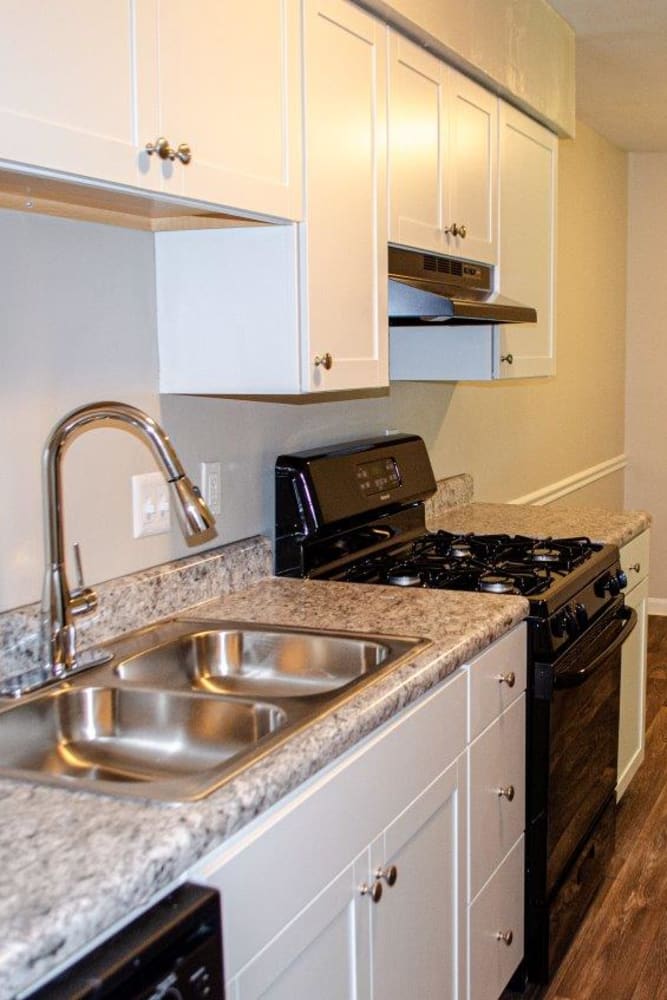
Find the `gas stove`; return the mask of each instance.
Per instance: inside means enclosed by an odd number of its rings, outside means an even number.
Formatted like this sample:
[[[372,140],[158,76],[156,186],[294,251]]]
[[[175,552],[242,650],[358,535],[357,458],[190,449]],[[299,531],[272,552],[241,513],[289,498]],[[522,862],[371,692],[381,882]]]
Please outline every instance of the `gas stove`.
[[[278,458],[276,466],[276,570],[277,574],[390,586],[459,590],[489,594],[518,594],[529,598],[531,620],[536,623],[530,638],[537,655],[551,657],[582,633],[624,585],[616,547],[596,543],[585,537],[535,538],[505,534],[455,534],[445,531],[429,532],[426,527],[424,502],[437,488],[423,441],[413,434],[360,441]]]

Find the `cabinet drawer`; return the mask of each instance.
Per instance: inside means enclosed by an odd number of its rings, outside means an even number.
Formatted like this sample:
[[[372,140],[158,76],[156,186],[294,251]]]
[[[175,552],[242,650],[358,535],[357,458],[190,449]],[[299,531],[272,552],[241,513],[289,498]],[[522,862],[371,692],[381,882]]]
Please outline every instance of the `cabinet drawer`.
[[[372,839],[461,753],[465,745],[465,676],[457,674],[333,764],[193,868],[189,877],[222,890],[226,977],[231,978],[368,845]]]
[[[628,576],[628,590],[630,590],[649,574],[649,552],[650,532],[646,530],[622,547],[620,555],[621,568]]]
[[[524,870],[524,840],[522,836],[469,908],[469,959],[468,964],[469,1000],[497,1000],[523,957],[524,947],[523,924]]]
[[[468,738],[471,742],[496,718],[510,705],[519,698],[526,687],[526,627],[522,624],[497,642],[488,650],[473,659],[467,667],[469,694]],[[515,675],[512,682],[511,674]]]
[[[525,796],[525,694],[508,708],[469,748],[469,900],[473,899],[522,832],[524,828]],[[508,794],[500,794],[500,789],[508,789]]]

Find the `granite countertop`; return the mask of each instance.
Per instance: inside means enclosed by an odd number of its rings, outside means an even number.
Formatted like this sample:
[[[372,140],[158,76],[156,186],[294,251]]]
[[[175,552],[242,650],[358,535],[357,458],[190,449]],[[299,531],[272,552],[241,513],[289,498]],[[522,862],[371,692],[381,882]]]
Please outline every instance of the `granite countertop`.
[[[432,530],[442,529],[454,532],[497,533],[520,534],[545,537],[587,536],[594,541],[622,546],[651,526],[651,516],[642,510],[615,512],[600,508],[583,508],[559,506],[536,506],[471,502],[435,511],[428,519],[428,527]]]
[[[2,822],[0,826],[0,927],[0,999],[11,998],[119,921],[159,895],[198,860],[295,787],[521,621],[529,608],[525,598],[438,591],[406,592],[402,589],[270,578],[241,591],[182,612],[199,617],[227,617],[282,624],[425,636],[434,644],[358,693],[332,714],[321,719],[203,801],[179,805],[133,801],[1,780]]]

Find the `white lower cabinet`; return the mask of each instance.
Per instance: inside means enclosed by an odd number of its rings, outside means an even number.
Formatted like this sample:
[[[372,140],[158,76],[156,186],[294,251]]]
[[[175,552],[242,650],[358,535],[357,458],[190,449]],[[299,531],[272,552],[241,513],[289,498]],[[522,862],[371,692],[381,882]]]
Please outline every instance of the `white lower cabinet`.
[[[469,1000],[488,1000],[499,997],[522,959],[524,942],[523,927],[524,892],[524,839],[522,835],[497,870],[472,903],[469,909],[468,937],[469,941],[469,973],[468,994]]]
[[[187,873],[187,877],[222,890],[226,989],[229,1000],[313,1000],[403,1000],[408,996],[449,1000],[466,1000],[473,953],[481,952],[473,979],[476,999],[495,1000],[515,966],[509,972],[498,993],[483,991],[505,974],[506,965],[521,959],[520,913],[493,915],[494,931],[516,926],[515,944],[502,944],[500,972],[496,949],[485,957],[480,946],[468,949],[468,926],[477,933],[473,912],[483,913],[481,900],[491,884],[517,877],[513,895],[522,900],[522,870],[516,873],[509,858],[516,856],[518,841],[483,886],[471,909],[468,896],[469,762],[466,741],[469,674],[476,664],[484,669],[483,654],[255,820]],[[520,651],[517,674],[525,670],[524,627],[517,629],[506,652]],[[508,720],[519,716],[524,700],[516,696],[508,709]]]
[[[466,667],[469,681],[468,770],[468,845],[467,928],[468,950],[466,994],[469,1000],[497,1000],[523,958],[525,781],[526,639],[524,627],[510,633]]]
[[[621,566],[628,578],[628,588],[625,595],[625,603],[637,611],[638,625],[623,645],[621,664],[621,684],[617,789],[617,802],[621,798],[644,759],[647,652],[649,544],[651,533],[647,530],[625,545],[620,552]]]

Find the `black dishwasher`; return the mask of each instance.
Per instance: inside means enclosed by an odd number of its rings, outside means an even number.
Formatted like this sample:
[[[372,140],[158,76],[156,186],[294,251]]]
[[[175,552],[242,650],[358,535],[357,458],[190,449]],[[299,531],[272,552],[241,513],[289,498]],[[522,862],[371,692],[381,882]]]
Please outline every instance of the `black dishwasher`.
[[[28,1000],[224,1000],[220,899],[217,891],[190,883],[185,883],[65,971],[28,996]]]

